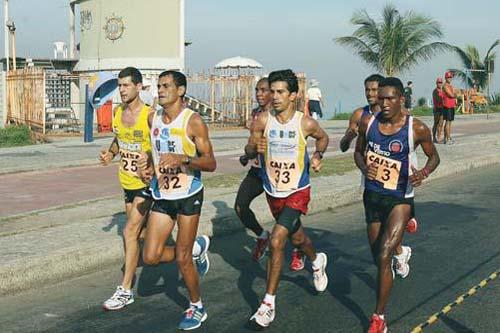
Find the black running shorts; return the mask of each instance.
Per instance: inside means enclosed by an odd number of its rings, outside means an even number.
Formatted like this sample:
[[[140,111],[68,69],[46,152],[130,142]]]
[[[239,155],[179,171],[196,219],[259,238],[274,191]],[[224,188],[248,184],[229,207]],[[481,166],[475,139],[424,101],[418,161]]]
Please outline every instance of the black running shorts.
[[[401,204],[406,204],[410,205],[411,210],[410,217],[414,217],[414,198],[400,198],[393,196],[381,194],[377,192],[371,191],[365,189],[363,196],[363,200],[365,211],[365,217],[367,223],[371,223],[378,222],[385,223],[389,215],[394,207]]]
[[[177,215],[183,215],[187,216],[200,215],[203,202],[203,188],[200,191],[196,193],[189,197],[181,199],[173,200],[154,200],[151,210],[159,213],[169,215],[174,221],[177,217]]]
[[[134,190],[130,190],[124,189],[124,197],[125,203],[131,203],[134,201],[135,197],[141,197],[145,199],[151,199],[152,197],[151,193],[148,187],[145,187],[140,189]]]

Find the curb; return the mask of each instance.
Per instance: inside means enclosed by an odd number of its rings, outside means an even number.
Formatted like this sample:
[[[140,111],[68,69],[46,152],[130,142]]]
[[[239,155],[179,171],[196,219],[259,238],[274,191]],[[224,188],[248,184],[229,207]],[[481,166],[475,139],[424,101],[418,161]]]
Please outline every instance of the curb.
[[[12,294],[29,289],[36,285],[53,283],[65,279],[78,276],[84,273],[89,273],[119,262],[123,261],[123,244],[120,237],[115,237],[110,240],[87,242],[84,246],[69,252],[63,249],[48,256],[31,257],[0,268],[0,295]],[[233,203],[222,199],[218,201],[216,196],[201,218],[198,233],[218,237],[244,230],[233,209]],[[346,186],[339,185],[333,193],[325,193],[325,191],[313,191],[312,199],[308,209],[310,214],[351,204],[361,200],[361,191],[357,181]],[[500,163],[500,154],[495,152],[488,156],[480,156],[470,160],[461,159],[457,161],[447,162],[445,167],[438,168],[428,181],[432,181],[452,175]],[[252,209],[263,226],[270,227],[274,222],[269,214],[267,204],[264,196],[259,196],[252,205]],[[359,177],[356,169],[341,176],[329,176],[339,179],[343,177]],[[313,188],[322,186],[322,181],[320,177],[315,179]],[[55,210],[51,208],[44,211]]]

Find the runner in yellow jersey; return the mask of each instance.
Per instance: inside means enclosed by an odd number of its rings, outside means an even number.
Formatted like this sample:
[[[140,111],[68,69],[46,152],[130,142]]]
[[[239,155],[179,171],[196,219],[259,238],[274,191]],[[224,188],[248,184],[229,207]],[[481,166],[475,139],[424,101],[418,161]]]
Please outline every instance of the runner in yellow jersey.
[[[105,310],[118,310],[133,302],[132,282],[136,269],[139,253],[138,238],[142,228],[145,216],[149,210],[151,203],[151,196],[147,186],[141,179],[138,174],[137,160],[140,152],[149,152],[151,148],[148,125],[147,121],[150,110],[139,97],[139,93],[142,89],[142,75],[138,69],[131,67],[127,67],[118,74],[118,85],[122,104],[115,108],[112,125],[115,137],[109,149],[100,153],[100,160],[103,165],[109,164],[116,155],[120,155],[120,164],[118,173],[120,182],[124,192],[125,206],[127,221],[123,233],[125,252],[125,263],[123,279],[121,285],[117,287],[115,294],[102,305]]]

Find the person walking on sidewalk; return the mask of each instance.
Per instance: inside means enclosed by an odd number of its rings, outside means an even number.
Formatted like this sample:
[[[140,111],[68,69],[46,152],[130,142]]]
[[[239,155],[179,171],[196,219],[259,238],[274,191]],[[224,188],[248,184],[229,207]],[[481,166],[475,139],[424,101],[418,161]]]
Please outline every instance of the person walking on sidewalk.
[[[386,320],[384,316],[395,274],[392,270],[392,262],[395,249],[402,240],[406,223],[410,219],[413,203],[413,188],[421,185],[423,180],[436,169],[440,161],[439,156],[432,141],[431,132],[424,123],[403,112],[402,106],[404,102],[403,91],[403,85],[399,79],[390,76],[379,83],[378,99],[381,110],[375,117],[366,117],[361,120],[355,153],[355,161],[357,166],[365,176],[365,187],[363,199],[366,221],[374,231],[369,234],[369,241],[373,257],[378,268],[377,301],[375,311],[370,321],[369,333],[382,333],[387,332]],[[417,170],[414,166],[414,150],[420,145],[428,159],[423,169]]]
[[[261,304],[250,320],[262,327],[270,326],[275,317],[275,299],[280,277],[283,259],[283,254],[287,239],[290,238],[293,245],[303,251],[312,263],[314,285],[317,291],[321,292],[325,290],[328,284],[328,278],[326,273],[327,259],[326,254],[317,252],[314,248],[311,240],[306,234],[300,219],[301,215],[307,213],[310,196],[309,165],[315,172],[319,172],[322,166],[321,160],[328,145],[328,136],[315,119],[304,117],[302,113],[295,110],[294,104],[298,91],[298,81],[296,75],[290,70],[279,70],[271,73],[268,78],[273,99],[273,111],[259,114],[252,129],[250,142],[245,149],[246,153],[251,157],[259,156],[261,162],[264,187],[269,205],[276,222],[272,231],[270,243],[270,257],[268,263],[268,273],[266,294]],[[316,149],[310,161],[307,151],[307,137],[313,137],[316,141]]]
[[[263,258],[269,242],[270,233],[260,225],[250,207],[252,201],[264,192],[262,179],[260,172],[261,167],[258,158],[249,159],[247,155],[240,156],[240,163],[245,167],[251,160],[251,166],[246,176],[241,183],[237,193],[234,208],[241,222],[257,236],[257,241],[251,256],[256,262]],[[250,128],[251,129],[255,120],[261,112],[269,112],[272,108],[272,98],[267,77],[258,80],[255,90],[258,107],[252,111],[252,122]],[[305,255],[295,248],[292,253],[292,260],[289,267],[293,271],[298,271],[304,268],[305,264]]]
[[[311,87],[307,91],[308,105],[308,109],[313,119],[317,120],[323,117],[322,107],[324,107],[324,103],[321,91],[319,87],[319,82],[313,78],[310,82]]]
[[[154,265],[176,261],[189,293],[190,303],[179,324],[179,330],[189,330],[197,328],[207,319],[207,312],[202,302],[198,277],[205,275],[209,268],[209,259],[207,253],[211,241],[206,235],[196,238],[203,201],[203,184],[201,180],[201,171],[213,172],[216,168],[216,162],[208,133],[208,128],[198,113],[184,107],[183,102],[187,86],[186,76],[178,71],[169,70],[160,74],[158,84],[159,105],[163,108],[149,115],[152,149],[151,156],[142,155],[139,166],[143,172],[149,172],[153,169],[155,174],[149,186],[154,200],[148,220],[143,256],[145,264]],[[175,247],[164,246],[171,233],[177,221],[178,230]],[[196,268],[193,264],[192,256],[195,260]]]
[[[141,153],[149,153],[151,149],[149,134],[148,117],[151,109],[140,99],[139,94],[142,89],[142,76],[138,68],[128,67],[119,72],[118,79],[118,88],[122,104],[115,108],[112,126],[115,136],[109,149],[101,151],[99,158],[102,165],[109,165],[115,156],[120,155],[120,164],[118,174],[120,182],[124,192],[125,208],[127,220],[123,233],[125,256],[124,272],[121,284],[116,288],[114,295],[103,303],[103,309],[108,310],[118,310],[134,302],[132,286],[139,257],[139,244],[138,239],[151,204],[151,195],[147,185],[139,176],[137,163]]]
[[[452,144],[455,142],[451,137],[451,127],[454,120],[455,114],[456,100],[456,96],[454,88],[451,82],[453,78],[453,73],[449,71],[445,73],[445,82],[443,88],[443,111],[444,127],[445,137],[443,143],[446,144]]]
[[[434,121],[432,129],[433,142],[437,144],[440,140],[442,134],[443,116],[443,81],[441,77],[438,77],[436,81],[436,87],[433,91],[432,95],[433,101],[433,109]]]

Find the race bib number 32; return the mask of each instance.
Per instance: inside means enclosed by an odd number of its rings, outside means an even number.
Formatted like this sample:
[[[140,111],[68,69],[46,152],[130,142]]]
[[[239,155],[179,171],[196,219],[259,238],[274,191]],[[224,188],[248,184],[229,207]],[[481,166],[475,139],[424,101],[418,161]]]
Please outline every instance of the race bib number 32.
[[[156,172],[158,179],[158,183],[160,192],[167,194],[180,192],[187,191],[189,184],[188,175],[182,171],[182,168],[166,168],[156,167]]]
[[[374,163],[378,166],[377,175],[375,179],[376,180],[382,183],[384,188],[391,190],[396,190],[401,169],[401,162],[387,157],[382,156],[371,151],[368,150],[366,160],[367,165]]]

